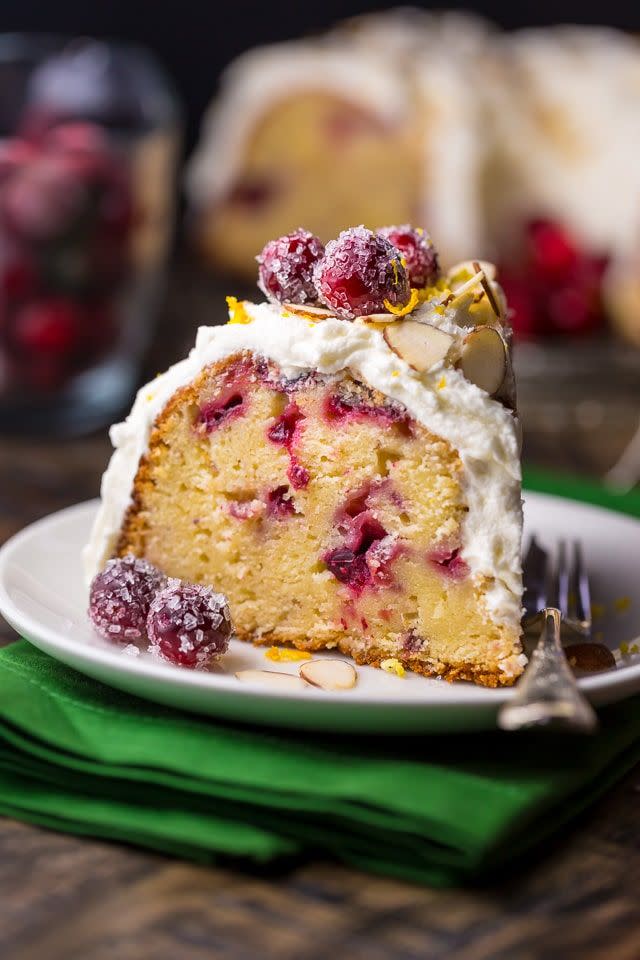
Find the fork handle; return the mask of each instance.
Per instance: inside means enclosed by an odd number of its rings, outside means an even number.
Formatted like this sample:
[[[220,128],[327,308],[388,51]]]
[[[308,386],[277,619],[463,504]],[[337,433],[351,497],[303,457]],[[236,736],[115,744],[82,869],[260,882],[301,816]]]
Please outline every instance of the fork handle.
[[[589,734],[597,729],[598,721],[596,713],[580,691],[573,673],[567,661],[561,642],[561,612],[556,608],[548,607],[543,610],[543,624],[540,638],[512,698],[500,708],[497,725],[506,730],[514,730],[545,727]]]

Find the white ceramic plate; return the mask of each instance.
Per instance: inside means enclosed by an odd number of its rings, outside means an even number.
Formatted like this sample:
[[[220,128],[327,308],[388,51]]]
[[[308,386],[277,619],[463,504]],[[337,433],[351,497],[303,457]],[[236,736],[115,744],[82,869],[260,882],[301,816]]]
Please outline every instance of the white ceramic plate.
[[[107,684],[151,700],[199,713],[255,723],[349,732],[415,732],[491,728],[498,708],[510,695],[510,690],[489,690],[461,682],[452,684],[408,674],[401,679],[370,667],[358,667],[358,685],[350,691],[330,694],[313,688],[287,693],[239,682],[233,675],[236,670],[256,667],[296,673],[299,663],[273,663],[265,659],[264,650],[235,640],[221,663],[225,672],[196,672],[170,666],[146,654],[134,657],[102,641],[93,631],[86,615],[87,591],[83,581],[80,554],[96,509],[96,501],[63,510],[31,525],[5,544],[0,553],[0,611],[15,629],[43,651],[86,674]],[[611,649],[640,636],[640,597],[637,592],[640,575],[640,522],[624,516],[559,498],[527,493],[525,505],[526,527],[550,545],[559,537],[581,537],[590,566],[594,600],[605,605],[605,615],[595,626]],[[580,686],[595,705],[605,705],[640,691],[640,656],[631,656],[623,667],[583,678]],[[621,612],[619,599],[629,596],[631,605]]]

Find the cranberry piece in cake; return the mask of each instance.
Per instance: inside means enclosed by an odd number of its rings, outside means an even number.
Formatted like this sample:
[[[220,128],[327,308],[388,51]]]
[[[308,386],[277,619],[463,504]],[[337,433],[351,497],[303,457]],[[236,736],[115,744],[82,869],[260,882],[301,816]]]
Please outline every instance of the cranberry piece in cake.
[[[106,639],[122,642],[142,639],[146,633],[146,621],[151,602],[156,592],[162,589],[166,582],[164,575],[148,561],[129,555],[109,560],[102,571],[93,579],[90,589],[89,616],[96,630]]]
[[[209,587],[171,579],[166,588],[156,594],[150,606],[147,621],[147,631],[150,643],[149,650],[166,661],[176,665],[190,667],[204,667],[211,660],[221,655],[227,650],[232,629],[229,608],[226,598]]]
[[[404,306],[410,298],[410,286],[408,276],[397,249],[383,237],[375,234],[362,225],[342,232],[337,239],[327,244],[325,255],[315,268],[314,279],[322,302],[346,319],[385,311],[385,301],[393,306]]]
[[[386,239],[399,250],[405,262],[406,270],[412,287],[421,288],[435,283],[440,275],[437,252],[429,236],[424,230],[406,224],[401,226],[392,226],[381,228],[376,232]]]
[[[262,252],[257,258],[259,269],[258,285],[269,300],[280,303],[288,302],[300,304],[317,303],[317,293],[312,276],[314,267],[324,254],[324,246],[317,236],[301,228],[289,234],[267,243]]]

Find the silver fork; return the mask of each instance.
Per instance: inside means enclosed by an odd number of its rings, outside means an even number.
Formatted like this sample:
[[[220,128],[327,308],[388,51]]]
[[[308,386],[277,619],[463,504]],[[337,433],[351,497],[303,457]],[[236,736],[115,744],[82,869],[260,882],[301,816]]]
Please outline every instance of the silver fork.
[[[543,621],[540,637],[531,655],[529,662],[512,698],[500,708],[497,725],[506,730],[544,727],[584,733],[596,731],[598,724],[597,715],[579,689],[562,647],[561,631],[563,623],[573,632],[588,639],[591,634],[591,613],[589,583],[581,547],[577,540],[573,543],[570,562],[566,542],[559,541],[555,569],[552,573],[548,554],[532,536],[524,562],[525,596],[525,625],[540,617]],[[553,605],[548,605],[549,596]]]

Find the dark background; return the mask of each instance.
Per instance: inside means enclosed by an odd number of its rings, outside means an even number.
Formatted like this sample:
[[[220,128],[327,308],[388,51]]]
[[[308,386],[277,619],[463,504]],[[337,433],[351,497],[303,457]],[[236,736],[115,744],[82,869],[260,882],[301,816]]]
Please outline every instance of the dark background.
[[[237,0],[155,0],[1,0],[0,31],[19,30],[93,35],[128,40],[150,46],[173,78],[187,109],[187,145],[193,142],[200,118],[222,68],[239,52],[256,44],[281,40],[324,29],[340,18],[368,11],[394,6],[392,0],[357,2],[350,0],[264,0],[260,3]],[[496,0],[492,2],[462,4],[460,8],[472,9],[507,27],[550,24],[556,22],[601,23],[640,31],[640,12],[638,2],[619,0],[599,5],[571,0],[526,5],[520,0]],[[417,1],[414,6],[430,7]]]

